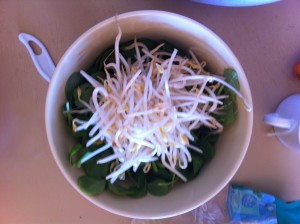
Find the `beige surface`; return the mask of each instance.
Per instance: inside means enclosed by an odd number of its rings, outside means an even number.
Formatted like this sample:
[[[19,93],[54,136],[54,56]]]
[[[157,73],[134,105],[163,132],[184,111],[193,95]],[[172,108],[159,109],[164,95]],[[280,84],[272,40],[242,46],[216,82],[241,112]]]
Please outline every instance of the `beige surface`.
[[[233,181],[276,195],[285,200],[300,199],[300,180],[299,176],[300,162],[300,154],[285,149],[276,138],[265,136],[269,128],[262,123],[263,114],[272,112],[281,100],[293,93],[300,92],[300,80],[293,76],[291,71],[295,62],[300,59],[300,0],[287,0],[267,6],[244,8],[226,8],[203,5],[184,0],[154,1],[145,0],[75,1],[0,0],[0,64],[1,68],[0,83],[0,134],[0,223],[130,223],[129,219],[110,214],[94,206],[81,197],[64,179],[54,162],[46,138],[44,120],[44,104],[48,85],[38,74],[27,52],[17,39],[18,33],[23,32],[31,33],[43,41],[49,50],[56,64],[66,49],[80,34],[98,22],[116,14],[133,10],[150,9],[168,10],[188,16],[202,23],[217,33],[235,53],[245,70],[253,93],[254,109],[254,131],[249,150],[243,163]]]

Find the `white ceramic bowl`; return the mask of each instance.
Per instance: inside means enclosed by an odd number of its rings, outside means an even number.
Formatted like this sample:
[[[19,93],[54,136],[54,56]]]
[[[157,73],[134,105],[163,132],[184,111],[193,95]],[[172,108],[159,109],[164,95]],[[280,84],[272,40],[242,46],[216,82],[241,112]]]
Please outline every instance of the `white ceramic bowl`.
[[[64,89],[67,79],[72,72],[87,68],[101,51],[113,44],[117,33],[117,22],[123,31],[122,41],[132,39],[136,36],[167,40],[182,48],[191,48],[214,69],[214,72],[222,72],[225,67],[231,66],[238,72],[241,91],[251,105],[252,104],[251,93],[246,76],[239,62],[227,45],[215,34],[210,30],[196,21],[177,14],[160,11],[136,11],[120,15],[108,19],[94,26],[79,37],[69,48],[61,59],[56,68],[49,87],[46,103],[46,123],[47,135],[54,158],[62,173],[72,186],[86,199],[103,209],[119,215],[135,218],[161,218],[175,216],[189,211],[205,203],[217,194],[230,180],[238,169],[246,153],[252,132],[253,113],[244,111],[239,101],[238,116],[234,124],[226,129],[218,142],[215,156],[211,162],[207,164],[196,179],[176,187],[167,195],[162,197],[156,197],[149,195],[141,199],[135,199],[124,197],[116,197],[107,192],[95,197],[90,197],[82,193],[77,186],[77,178],[82,174],[81,170],[71,167],[66,157],[66,153],[74,144],[74,140],[67,128],[61,112],[61,107],[65,102]]]

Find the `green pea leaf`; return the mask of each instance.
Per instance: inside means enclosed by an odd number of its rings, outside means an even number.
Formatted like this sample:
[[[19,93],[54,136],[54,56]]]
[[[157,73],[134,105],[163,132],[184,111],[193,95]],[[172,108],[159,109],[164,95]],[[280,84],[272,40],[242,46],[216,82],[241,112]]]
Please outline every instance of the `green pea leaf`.
[[[157,168],[160,169],[165,169],[165,167],[162,163],[162,162],[158,160],[154,162]]]
[[[128,196],[135,198],[139,198],[144,197],[147,193],[147,189],[146,174],[144,173],[139,173],[141,174],[137,174],[135,178],[136,180],[137,186],[130,187],[130,190],[133,192]]]
[[[134,61],[136,60],[135,55],[136,53],[135,48],[127,49],[127,47],[133,43],[132,39],[131,41],[126,42],[121,45],[123,46],[120,46],[120,52],[126,59],[130,59],[131,61],[135,60]]]
[[[139,173],[135,176],[137,176],[137,185],[140,189],[140,187],[144,187],[146,184],[146,175],[148,174],[144,173],[140,172],[142,173]]]
[[[73,119],[74,119],[72,114],[71,111],[72,107],[71,109],[71,105],[69,101],[67,101],[62,107],[62,113],[63,115],[66,119],[68,126],[72,128],[72,123]]]
[[[215,134],[211,134],[206,137],[206,141],[210,143],[211,146],[214,146],[218,140],[220,135],[219,133]]]
[[[161,196],[165,195],[169,192],[170,188],[170,182],[166,182],[165,180],[161,179],[157,179],[153,181],[148,183],[147,188],[149,193],[155,196]]]
[[[82,164],[81,160],[90,154],[94,151],[98,149],[104,145],[93,145],[88,148],[82,153],[81,154],[79,159],[75,162],[75,166],[79,168],[84,164],[91,160],[95,162],[95,163],[92,164],[88,163],[90,165],[88,165],[89,172],[91,172],[95,173],[99,171],[97,168],[98,167],[94,164],[98,161],[97,160],[105,157],[112,154],[112,149],[110,148],[101,153],[94,156]],[[106,164],[109,168],[109,164],[107,163],[102,165],[104,166],[104,169],[101,169],[101,174],[97,174],[103,176],[106,171]],[[89,168],[94,169],[96,169],[96,170],[91,171]],[[91,176],[93,176],[92,174]]]
[[[111,53],[113,57],[115,55],[113,54],[114,48],[112,47],[110,47],[108,48],[99,54],[99,55],[96,59],[94,63],[87,69],[87,73],[90,74],[94,74],[103,70],[104,64],[104,62]],[[92,75],[95,79],[97,77],[93,75]],[[105,62],[108,63],[109,61],[109,60]]]
[[[68,79],[65,86],[65,95],[68,101],[72,104],[73,100],[73,93],[74,89],[76,89],[80,84],[84,83],[85,80],[79,72],[75,72],[71,74],[71,75]]]
[[[198,153],[191,152],[191,155],[193,159],[192,158],[193,171],[193,175],[196,177],[199,173],[199,172],[202,167],[204,163],[204,161],[202,155]]]
[[[83,83],[85,84],[80,85],[81,91],[82,89],[81,99],[85,101],[85,102],[89,102],[89,101],[92,96],[92,95],[94,88],[91,84],[87,83]]]
[[[77,145],[73,146],[69,153],[68,157],[69,159],[69,163],[72,165],[74,165],[75,161],[74,163],[74,157],[78,156],[79,153],[82,148],[83,150],[83,146],[80,144],[75,144]]]
[[[189,163],[187,167],[188,168],[181,170],[183,169],[177,169],[181,174],[187,178],[187,180],[191,180],[194,179],[195,175],[193,167],[193,163]],[[193,159],[194,161],[194,158]]]
[[[90,127],[86,130],[76,131],[74,131],[72,127],[72,135],[80,141],[82,142],[82,145],[86,145],[86,141],[90,138],[89,135],[89,133],[92,127]],[[87,121],[92,116],[89,114],[78,114],[76,118],[80,120]]]
[[[112,193],[117,195],[120,196],[128,196],[134,198],[139,198],[144,197],[147,193],[147,189],[146,174],[141,170],[136,171],[138,172],[132,172],[134,171],[130,170],[126,172],[126,179],[124,182],[119,180],[117,181],[112,184],[108,181],[108,188]]]
[[[148,181],[152,181],[158,178],[161,179],[163,179],[167,181],[172,181],[173,177],[173,173],[166,168],[160,161],[154,161],[156,162],[152,162],[151,168],[149,174],[148,176],[147,174],[147,179]]]
[[[132,191],[128,196],[134,198],[141,198],[147,195],[147,187],[146,187],[147,185],[142,186],[144,187],[136,188],[130,188],[131,192]]]
[[[112,185],[109,180],[108,183],[108,187],[109,191],[110,191],[116,195],[121,196],[127,196],[133,194],[133,193],[132,189],[127,188],[122,186],[116,182],[115,181]]]
[[[151,171],[155,173],[158,173],[158,168],[155,162],[152,162],[151,165]]]
[[[160,169],[156,175],[156,177],[158,177],[167,181],[172,181],[173,177],[173,173],[167,169],[165,167],[164,169]]]
[[[203,152],[202,154],[191,150],[190,152],[192,157],[192,162],[188,164],[188,166],[186,169],[182,170],[177,170],[180,172],[189,180],[191,180],[198,176],[199,173],[204,164],[205,157]],[[199,142],[197,142],[197,147],[203,150],[204,152],[204,148],[202,144],[201,147]],[[194,143],[193,145],[195,145]]]
[[[227,88],[224,88],[224,94],[229,96],[225,99],[223,103],[224,107],[223,113],[225,114],[221,116],[220,116],[219,120],[225,125],[231,124],[235,119],[237,111],[236,100],[236,94],[231,90]],[[239,91],[240,87],[238,79],[238,76],[235,70],[229,68],[224,70],[225,81]]]
[[[84,108],[85,106],[79,101],[79,97],[78,93],[79,91],[81,92],[80,99],[88,103],[92,95],[94,88],[93,86],[88,83],[84,83],[73,90],[73,95],[74,103],[77,108]]]
[[[82,139],[86,137],[88,137],[88,132],[86,130],[82,130],[80,131],[75,131],[77,132],[73,131],[72,130],[72,134],[75,138],[79,139]],[[84,146],[84,143],[83,144]]]
[[[210,142],[206,140],[201,140],[198,144],[198,146],[201,150],[202,148],[203,153],[201,154],[205,160],[206,160],[210,161],[214,156],[215,152],[214,148],[212,144],[210,144]]]
[[[224,71],[225,81],[235,88],[237,90],[241,89],[240,88],[239,82],[238,79],[238,75],[236,71],[234,69],[230,68],[226,68]],[[233,92],[230,90],[229,90],[229,91]]]
[[[85,175],[78,178],[78,185],[81,191],[90,196],[98,195],[99,194],[105,190],[106,184],[106,180],[104,179],[96,179],[92,177],[88,176]]]
[[[98,158],[96,156],[92,158],[85,162],[82,166],[84,170],[87,175],[96,178],[104,178],[107,176],[109,169],[109,163],[103,164],[97,164],[97,162]]]

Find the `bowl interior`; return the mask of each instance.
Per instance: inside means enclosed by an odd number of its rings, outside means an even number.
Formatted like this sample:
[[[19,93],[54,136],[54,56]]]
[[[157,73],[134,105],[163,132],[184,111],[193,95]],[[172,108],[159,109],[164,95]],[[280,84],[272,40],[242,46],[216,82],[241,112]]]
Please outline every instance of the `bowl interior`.
[[[80,36],[67,51],[59,62],[49,87],[46,105],[46,121],[47,135],[54,158],[63,174],[74,188],[86,198],[96,205],[102,208],[119,215],[136,218],[163,218],[178,215],[191,210],[206,202],[221,190],[228,182],[236,172],[246,152],[251,137],[253,114],[245,111],[239,102],[237,119],[234,124],[226,128],[217,145],[215,157],[200,173],[196,179],[185,184],[177,186],[167,195],[163,197],[154,197],[150,195],[141,199],[136,199],[116,197],[106,192],[96,197],[89,197],[81,193],[76,184],[81,171],[77,169],[70,167],[66,155],[68,151],[73,145],[74,141],[67,129],[61,113],[61,106],[65,103],[64,89],[66,81],[71,73],[88,67],[102,50],[113,44],[118,31],[117,26],[121,26],[122,34],[122,41],[133,39],[134,36],[152,38],[158,40],[166,40],[183,49],[191,48],[200,58],[206,60],[214,72],[222,72],[224,68],[230,66],[238,72],[241,91],[252,106],[251,95],[247,79],[241,66],[234,55],[224,42],[211,31],[202,25],[188,18],[176,14],[159,11],[138,11],[120,15],[101,22]]]

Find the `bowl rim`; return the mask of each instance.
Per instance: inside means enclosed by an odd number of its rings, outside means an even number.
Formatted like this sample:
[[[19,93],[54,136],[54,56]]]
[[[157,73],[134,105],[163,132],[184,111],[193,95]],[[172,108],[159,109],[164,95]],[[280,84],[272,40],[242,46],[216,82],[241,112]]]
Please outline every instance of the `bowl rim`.
[[[180,209],[180,211],[162,211],[160,215],[155,216],[147,214],[138,214],[133,211],[122,211],[95,200],[93,197],[88,196],[81,192],[76,184],[71,178],[67,171],[59,161],[61,160],[56,151],[53,136],[50,127],[51,125],[48,112],[50,107],[49,99],[54,88],[56,80],[58,80],[58,71],[69,54],[81,41],[90,35],[101,27],[114,22],[116,18],[116,16],[112,16],[94,25],[83,33],[70,45],[61,58],[55,69],[54,73],[50,82],[47,94],[45,108],[45,120],[47,137],[53,157],[56,163],[63,175],[75,190],[81,194],[84,198],[101,208],[114,214],[130,218],[147,219],[158,219],[171,217],[183,214],[197,208],[200,204],[195,201],[194,203],[187,207]],[[232,58],[245,76],[246,81],[245,88],[249,90],[249,94],[247,98],[250,104],[253,105],[252,100],[251,92],[247,78],[241,65],[235,55],[224,41],[216,34],[211,30],[202,24],[190,18],[176,13],[157,10],[140,10],[123,13],[117,16],[117,18],[121,20],[131,17],[150,15],[164,15],[172,17],[176,17],[198,26],[205,30],[213,37],[230,53]],[[232,168],[231,172],[224,179],[225,181],[219,183],[215,192],[209,195],[205,196],[205,203],[211,199],[225,187],[236,173],[240,166],[245,156],[249,146],[252,133],[253,123],[253,109],[249,117],[247,131],[247,137],[246,135],[247,142],[243,143],[244,147],[239,157],[235,162],[235,164]]]

